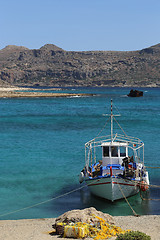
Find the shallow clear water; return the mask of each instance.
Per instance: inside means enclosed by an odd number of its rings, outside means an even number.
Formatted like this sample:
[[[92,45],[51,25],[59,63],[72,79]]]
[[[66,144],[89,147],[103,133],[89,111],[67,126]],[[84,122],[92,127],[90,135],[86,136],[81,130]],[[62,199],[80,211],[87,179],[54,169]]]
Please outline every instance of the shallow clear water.
[[[84,144],[98,134],[105,124],[106,118],[103,114],[110,113],[110,98],[121,113],[121,117],[118,117],[118,121],[128,135],[140,138],[145,144],[145,164],[148,166],[160,166],[160,158],[158,153],[160,142],[160,89],[142,89],[144,92],[144,96],[140,98],[129,98],[127,95],[131,89],[117,88],[89,88],[81,89],[66,89],[65,92],[79,92],[94,93],[97,95],[90,97],[52,98],[44,98],[0,99],[0,184],[0,219],[41,218],[57,217],[66,211],[77,208],[81,209],[87,207],[95,207],[99,210],[115,215],[131,215],[132,211],[124,200],[117,201],[112,203],[93,196],[85,188],[65,196],[28,209],[11,214],[2,216],[4,214],[24,208],[53,198],[80,187],[78,180],[78,175],[84,165]],[[159,201],[142,201],[139,195],[127,199],[138,214],[160,214],[160,210]],[[149,169],[150,183],[155,184],[160,186],[159,169]],[[160,190],[151,188],[149,198],[160,198]],[[110,134],[109,129],[106,129],[106,134]]]

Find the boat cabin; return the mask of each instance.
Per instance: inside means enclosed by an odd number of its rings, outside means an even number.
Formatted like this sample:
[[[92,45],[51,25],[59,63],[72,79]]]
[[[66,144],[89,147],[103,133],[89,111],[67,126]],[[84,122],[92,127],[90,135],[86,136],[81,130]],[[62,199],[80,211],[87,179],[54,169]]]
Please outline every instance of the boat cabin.
[[[102,166],[101,171],[102,176],[106,175],[107,174],[111,174],[110,169],[112,167],[113,174],[122,174],[124,169],[124,167],[122,167],[123,160],[124,158],[128,158],[128,144],[123,142],[105,142],[101,144],[102,150]]]
[[[128,145],[127,143],[119,142],[104,142],[106,143],[102,143],[102,166],[107,166],[109,164],[122,164],[122,159],[125,159],[123,158],[128,157]]]

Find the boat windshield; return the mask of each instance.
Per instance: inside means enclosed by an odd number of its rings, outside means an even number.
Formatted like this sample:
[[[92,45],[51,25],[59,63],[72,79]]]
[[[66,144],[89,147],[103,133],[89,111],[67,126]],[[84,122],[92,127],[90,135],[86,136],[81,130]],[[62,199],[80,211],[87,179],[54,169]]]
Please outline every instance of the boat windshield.
[[[105,157],[109,157],[109,146],[104,146],[103,149],[103,156]]]
[[[112,146],[111,149],[111,156],[114,157],[118,157],[118,147],[116,146]]]

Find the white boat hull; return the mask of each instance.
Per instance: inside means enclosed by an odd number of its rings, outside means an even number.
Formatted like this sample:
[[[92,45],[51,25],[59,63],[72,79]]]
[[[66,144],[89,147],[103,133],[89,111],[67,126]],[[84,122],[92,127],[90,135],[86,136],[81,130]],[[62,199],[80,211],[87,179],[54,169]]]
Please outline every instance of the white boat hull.
[[[108,176],[110,177],[104,177],[96,179],[91,179],[89,178],[85,180],[85,181],[89,188],[92,194],[108,200],[113,201],[124,198],[124,196],[127,197],[137,194],[139,191],[138,182],[133,182],[127,179],[120,178],[116,178],[112,176]]]

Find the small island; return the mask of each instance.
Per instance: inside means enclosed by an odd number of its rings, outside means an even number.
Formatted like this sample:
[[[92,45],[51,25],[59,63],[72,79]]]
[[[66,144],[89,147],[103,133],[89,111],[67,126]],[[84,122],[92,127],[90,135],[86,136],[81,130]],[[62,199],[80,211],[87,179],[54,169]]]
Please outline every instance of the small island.
[[[143,91],[135,90],[132,89],[128,95],[126,96],[131,97],[142,97],[143,95]]]

